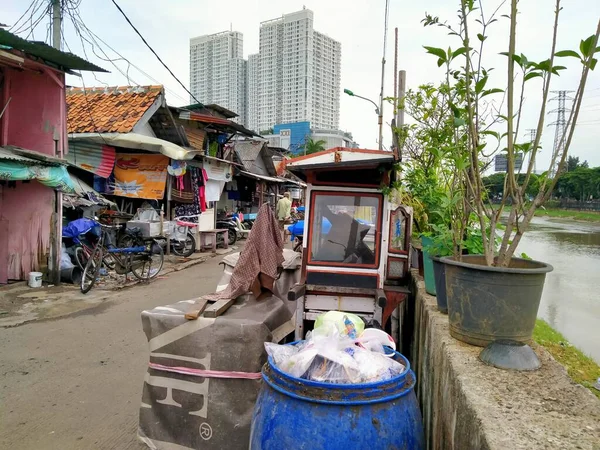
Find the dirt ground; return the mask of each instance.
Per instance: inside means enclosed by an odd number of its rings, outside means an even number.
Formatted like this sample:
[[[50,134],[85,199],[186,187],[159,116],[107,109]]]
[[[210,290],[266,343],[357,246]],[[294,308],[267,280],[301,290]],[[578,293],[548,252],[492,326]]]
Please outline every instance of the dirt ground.
[[[154,282],[110,293],[109,297],[87,309],[76,312],[67,317],[33,321],[16,327],[0,328],[0,448],[17,450],[36,449],[142,449],[146,447],[137,442],[136,433],[143,378],[148,360],[147,342],[141,326],[140,314],[143,310],[213,292],[222,273],[219,256],[184,270],[173,272]]]

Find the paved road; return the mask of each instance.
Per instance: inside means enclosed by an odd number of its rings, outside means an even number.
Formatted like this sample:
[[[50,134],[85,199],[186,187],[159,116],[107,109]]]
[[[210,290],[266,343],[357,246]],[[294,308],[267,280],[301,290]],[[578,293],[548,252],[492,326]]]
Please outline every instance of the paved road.
[[[148,359],[147,341],[141,327],[140,312],[145,309],[186,299],[214,291],[223,268],[217,264],[223,257],[217,257],[185,270],[172,273],[165,279],[155,281],[149,285],[139,285],[127,290],[115,292],[114,297],[94,308],[70,317],[27,324],[16,328],[0,329],[0,448],[17,450],[24,449],[137,449],[147,448],[137,441],[136,435],[143,377]]]

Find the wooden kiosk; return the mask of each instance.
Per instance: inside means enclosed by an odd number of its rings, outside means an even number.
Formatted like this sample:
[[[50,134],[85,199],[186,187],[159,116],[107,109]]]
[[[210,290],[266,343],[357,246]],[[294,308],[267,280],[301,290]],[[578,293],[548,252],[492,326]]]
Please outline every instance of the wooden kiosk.
[[[402,301],[406,299],[409,292],[407,286],[410,264],[410,244],[412,213],[410,208],[392,204],[382,191],[382,187],[389,187],[395,176],[394,165],[396,161],[393,152],[361,149],[335,148],[289,160],[285,168],[307,181],[302,273],[301,282],[289,291],[288,300],[297,301],[295,339],[302,339],[311,322],[324,311],[335,310],[351,312],[363,317],[367,322],[376,321],[398,341]]]

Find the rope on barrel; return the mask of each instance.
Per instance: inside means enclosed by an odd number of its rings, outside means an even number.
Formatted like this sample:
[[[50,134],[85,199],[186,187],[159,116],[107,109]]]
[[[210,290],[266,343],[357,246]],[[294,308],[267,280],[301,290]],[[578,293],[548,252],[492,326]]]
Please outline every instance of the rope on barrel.
[[[209,370],[195,369],[184,367],[177,367],[167,366],[150,362],[149,361],[149,366],[151,369],[194,376],[200,377],[211,378],[240,379],[261,379],[261,373],[254,373],[230,371],[223,371]]]

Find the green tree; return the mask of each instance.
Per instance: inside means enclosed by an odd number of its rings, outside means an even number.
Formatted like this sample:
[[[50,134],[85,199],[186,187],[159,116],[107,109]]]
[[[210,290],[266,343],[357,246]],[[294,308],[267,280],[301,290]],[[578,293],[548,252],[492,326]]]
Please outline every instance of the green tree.
[[[588,163],[589,162],[585,161],[581,164],[580,161],[579,157],[571,156],[569,156],[567,162],[567,172],[571,172],[581,167],[582,168],[588,168]]]
[[[325,150],[326,140],[319,140],[315,141],[310,137],[305,143],[300,146],[300,149],[307,155],[319,152]]]

